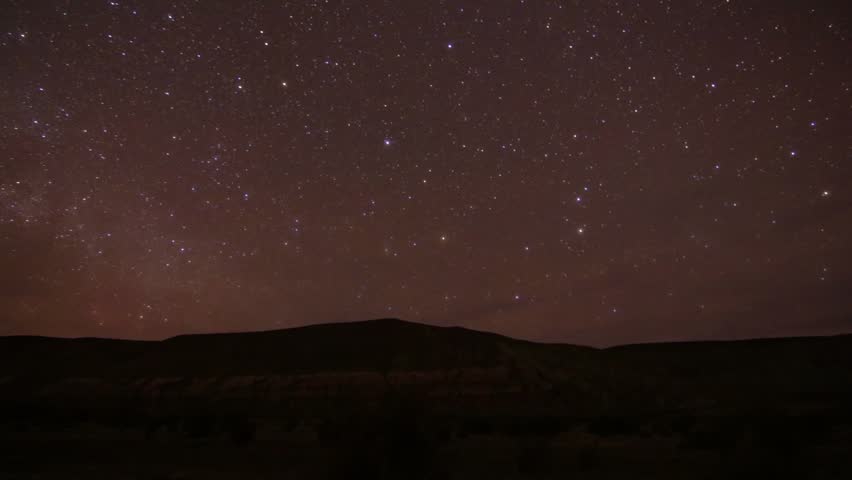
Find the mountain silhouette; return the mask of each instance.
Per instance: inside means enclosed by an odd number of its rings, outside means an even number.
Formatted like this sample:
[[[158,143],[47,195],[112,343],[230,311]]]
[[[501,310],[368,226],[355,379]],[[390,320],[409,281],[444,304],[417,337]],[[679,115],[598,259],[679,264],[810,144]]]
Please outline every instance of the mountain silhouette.
[[[438,327],[389,318],[357,322],[326,324],[259,332],[183,335],[160,341],[137,341],[90,338],[0,337],[0,373],[8,385],[14,379],[54,381],[63,378],[87,378],[92,379],[177,377],[186,378],[328,374],[394,374],[405,376],[407,372],[499,372],[500,382],[521,389],[572,389],[593,395],[636,389],[636,383],[660,388],[660,392],[679,391],[693,394],[704,389],[734,389],[735,396],[758,390],[832,392],[845,393],[852,389],[852,336],[818,337],[628,345],[603,349],[571,345],[535,343],[458,327]]]
[[[396,478],[418,474],[446,478],[430,466],[440,464],[451,470],[490,464],[489,455],[509,456],[522,479],[545,472],[584,472],[610,464],[618,476],[631,471],[638,458],[647,465],[650,479],[672,467],[661,458],[683,458],[691,471],[700,468],[723,475],[758,474],[802,474],[803,462],[836,463],[852,472],[852,466],[836,462],[832,453],[850,446],[852,391],[852,335],[816,337],[629,345],[602,349],[572,345],[536,343],[458,327],[436,327],[391,318],[257,332],[183,335],[156,342],[90,338],[0,337],[0,442],[7,441],[0,465],[30,464],[39,448],[77,452],[86,438],[127,462],[138,451],[218,452],[204,457],[201,479],[228,469],[259,469],[258,479],[285,469],[313,478]],[[251,449],[267,463],[222,457],[222,438],[230,438],[234,445],[247,445],[257,436],[264,440]],[[735,457],[723,468],[696,453],[705,449]],[[280,463],[278,451],[294,447],[305,453],[303,460]],[[152,466],[152,477],[187,461],[182,456]],[[474,476],[498,474],[503,467],[475,471]],[[108,476],[122,471],[116,462],[101,472]],[[792,466],[775,460],[789,457],[799,462]],[[66,479],[67,466],[54,473]]]
[[[69,339],[25,336],[0,338],[0,359],[4,360],[0,370],[8,374],[18,372],[24,364],[30,373],[93,375],[163,374],[179,375],[228,374],[255,375],[300,372],[333,371],[437,370],[455,368],[506,366],[518,361],[520,352],[538,347],[543,350],[557,348],[565,353],[594,350],[588,347],[539,345],[494,334],[455,327],[437,327],[394,319],[378,319],[366,321],[315,325],[281,330],[253,332],[183,335],[160,341],[138,341],[91,338]]]

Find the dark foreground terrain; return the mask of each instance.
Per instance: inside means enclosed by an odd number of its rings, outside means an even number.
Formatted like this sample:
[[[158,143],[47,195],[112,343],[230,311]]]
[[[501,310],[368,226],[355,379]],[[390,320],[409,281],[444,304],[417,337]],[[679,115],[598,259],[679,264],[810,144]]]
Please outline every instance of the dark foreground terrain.
[[[637,345],[605,349],[532,343],[459,328],[438,328],[391,319],[254,333],[182,336],[159,342],[29,337],[0,337],[0,478],[137,478],[170,479],[261,478],[815,478],[852,478],[852,336]]]

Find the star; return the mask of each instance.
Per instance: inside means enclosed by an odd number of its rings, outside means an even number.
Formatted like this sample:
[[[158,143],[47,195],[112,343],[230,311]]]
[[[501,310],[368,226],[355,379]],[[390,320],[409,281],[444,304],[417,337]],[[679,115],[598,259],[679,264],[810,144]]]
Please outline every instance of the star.
[[[837,22],[839,8],[809,8],[801,2],[774,2],[771,26],[744,2],[690,2],[669,10],[620,1],[617,9],[585,9],[573,2],[520,2],[508,10],[491,1],[475,7],[426,1],[416,8],[387,8],[378,0],[363,1],[369,23],[345,21],[347,7],[318,1],[309,11],[249,1],[237,8],[197,8],[196,1],[145,2],[145,8],[120,0],[109,0],[96,20],[79,8],[30,8],[29,2],[12,2],[2,50],[9,68],[1,91],[12,103],[0,120],[0,265],[3,310],[0,332],[159,338],[187,332],[279,327],[376,316],[393,304],[393,312],[437,325],[464,323],[532,339],[593,344],[680,337],[726,338],[746,332],[775,336],[828,329],[807,314],[839,319],[848,313],[845,276],[818,271],[821,266],[849,263],[841,242],[852,234],[847,194],[837,183],[846,176],[848,97],[848,58],[836,45],[849,29]],[[732,30],[696,28],[695,19],[721,13],[734,20]],[[500,307],[511,300],[538,305],[536,312]],[[793,28],[802,17],[815,28]],[[706,305],[700,322],[694,315],[698,304]],[[594,322],[596,315],[623,323]],[[656,293],[666,304],[648,301]]]

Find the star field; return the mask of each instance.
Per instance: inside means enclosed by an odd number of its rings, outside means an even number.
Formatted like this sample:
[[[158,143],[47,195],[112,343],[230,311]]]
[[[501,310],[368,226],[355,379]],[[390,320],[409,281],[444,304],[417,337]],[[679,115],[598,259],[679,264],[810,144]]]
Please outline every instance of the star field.
[[[392,316],[439,325],[461,325],[536,340],[604,344],[657,340],[836,333],[852,330],[852,175],[850,17],[844,2],[710,1],[690,2],[470,1],[400,2],[58,1],[6,0],[0,8],[0,333],[157,338],[183,333],[281,328],[305,324]]]

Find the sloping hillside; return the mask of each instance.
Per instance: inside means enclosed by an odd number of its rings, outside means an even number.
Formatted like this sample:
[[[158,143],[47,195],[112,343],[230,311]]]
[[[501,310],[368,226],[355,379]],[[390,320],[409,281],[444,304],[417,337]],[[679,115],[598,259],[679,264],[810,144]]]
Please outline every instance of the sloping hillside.
[[[261,403],[290,397],[379,396],[404,386],[419,395],[453,397],[476,396],[485,410],[493,403],[524,399],[530,409],[544,405],[551,410],[563,405],[567,412],[655,411],[676,408],[784,408],[822,401],[836,402],[852,396],[852,336],[636,345],[603,349],[566,345],[538,344],[460,328],[436,327],[391,319],[320,325],[275,331],[181,336],[157,342],[94,339],[66,339],[31,337],[0,337],[0,391],[7,398],[57,400],[65,396],[98,398],[160,398],[167,389],[172,397],[239,396]]]
[[[460,328],[442,328],[388,319],[261,332],[182,336],[158,342],[27,337],[0,338],[0,465],[0,474],[34,471],[41,450],[54,452],[42,470],[49,478],[90,478],[93,464],[105,476],[127,471],[144,451],[149,478],[171,478],[171,470],[191,468],[194,474],[180,478],[243,478],[248,470],[258,478],[276,477],[280,472],[302,472],[292,478],[380,478],[392,463],[397,472],[454,471],[459,478],[562,478],[567,471],[590,478],[665,478],[666,471],[676,478],[694,478],[693,472],[713,472],[709,478],[761,477],[760,473],[823,473],[812,478],[831,478],[838,469],[852,470],[838,453],[849,449],[852,419],[852,336],[634,345],[606,349],[533,343]],[[811,465],[831,465],[819,472]]]

